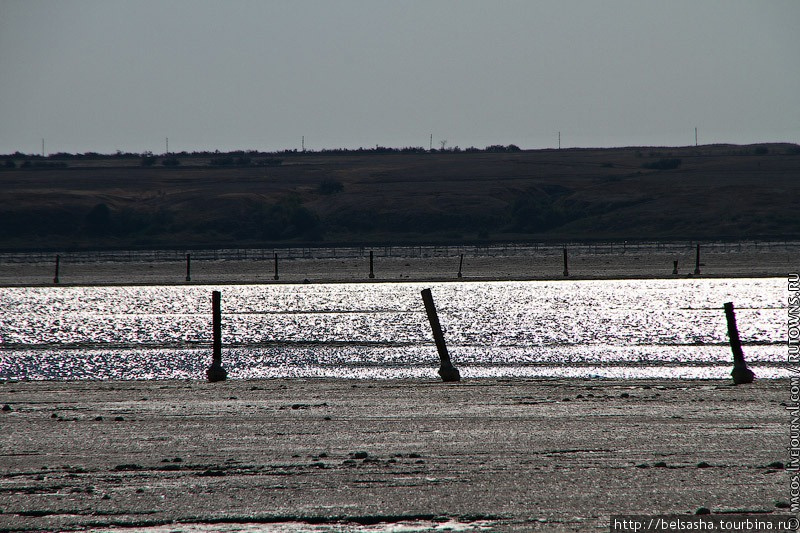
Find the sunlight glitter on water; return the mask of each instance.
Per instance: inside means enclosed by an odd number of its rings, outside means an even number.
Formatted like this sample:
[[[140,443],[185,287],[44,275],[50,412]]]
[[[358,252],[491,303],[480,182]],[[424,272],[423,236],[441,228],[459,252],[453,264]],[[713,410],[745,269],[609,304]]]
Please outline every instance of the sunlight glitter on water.
[[[422,533],[442,531],[453,532],[471,532],[492,530],[494,523],[489,520],[462,521],[444,518],[437,520],[405,520],[364,525],[354,523],[338,522],[331,524],[313,524],[301,521],[258,524],[259,523],[216,523],[212,524],[192,523],[171,524],[162,526],[90,529],[91,533],[112,533],[116,532],[135,533],[322,533]]]
[[[392,378],[429,376],[438,359],[420,296],[421,289],[431,287],[452,357],[464,377],[543,376],[645,377],[651,374],[701,378],[729,374],[730,353],[722,304],[733,300],[747,358],[760,377],[781,377],[787,374],[784,349],[786,321],[785,279],[763,279],[563,281],[436,283],[390,283],[297,285],[0,288],[0,304],[6,313],[0,322],[0,379],[157,379],[202,377],[210,355],[210,292],[222,290],[224,361],[231,377],[321,377]]]

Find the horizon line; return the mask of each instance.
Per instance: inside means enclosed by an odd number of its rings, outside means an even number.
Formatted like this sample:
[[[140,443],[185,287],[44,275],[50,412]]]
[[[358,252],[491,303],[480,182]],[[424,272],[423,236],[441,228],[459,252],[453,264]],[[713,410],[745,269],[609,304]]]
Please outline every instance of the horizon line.
[[[495,147],[508,149],[514,147],[509,153],[545,151],[588,150],[597,150],[652,149],[678,149],[727,146],[736,147],[775,145],[787,145],[800,146],[799,142],[785,141],[758,141],[760,142],[743,143],[721,142],[701,144],[669,145],[631,145],[609,146],[581,146],[534,148],[522,148],[513,143],[504,145],[499,143],[480,148],[473,146],[462,148],[455,146],[451,148],[437,149],[427,149],[422,146],[408,146],[400,147],[384,146],[349,148],[344,147],[311,149],[286,148],[273,151],[240,148],[224,151],[217,149],[202,149],[190,151],[185,150],[157,153],[147,150],[140,152],[129,152],[118,149],[114,152],[97,152],[93,151],[79,152],[53,152],[45,154],[22,152],[18,150],[10,153],[0,154],[0,158],[5,159],[22,156],[34,158],[47,158],[60,155],[81,156],[94,155],[111,157],[132,156],[166,156],[178,154],[195,155],[217,154],[221,155],[242,153],[271,155],[280,154],[317,154],[329,152],[380,152],[386,150],[400,152],[404,150],[413,150],[417,153],[441,153],[458,154],[479,152],[484,153],[492,153],[491,148]]]

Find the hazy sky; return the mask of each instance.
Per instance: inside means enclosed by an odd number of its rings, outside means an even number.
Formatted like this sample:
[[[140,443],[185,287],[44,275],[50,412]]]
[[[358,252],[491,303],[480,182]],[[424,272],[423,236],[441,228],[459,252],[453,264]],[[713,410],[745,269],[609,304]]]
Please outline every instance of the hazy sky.
[[[800,142],[800,0],[737,0],[261,0],[255,1],[135,0],[0,0],[0,153],[38,153],[45,137],[46,152],[164,151],[167,136],[171,151],[299,148],[303,135],[307,149],[368,146],[428,146],[430,133],[437,148],[441,140],[461,148],[514,143],[523,148],[556,147],[560,130],[563,146],[692,145],[696,126],[700,143]]]

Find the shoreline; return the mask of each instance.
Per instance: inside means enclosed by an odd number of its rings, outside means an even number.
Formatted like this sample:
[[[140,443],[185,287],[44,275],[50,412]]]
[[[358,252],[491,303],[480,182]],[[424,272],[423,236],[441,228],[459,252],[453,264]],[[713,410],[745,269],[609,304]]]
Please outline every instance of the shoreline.
[[[186,280],[186,264],[184,260],[162,261],[90,262],[74,263],[63,257],[59,265],[58,283],[54,283],[55,262],[45,261],[0,263],[0,287],[94,286],[191,285],[279,285],[313,283],[366,283],[532,281],[638,279],[699,279],[784,277],[800,266],[800,246],[783,249],[764,248],[756,251],[710,250],[701,256],[700,274],[695,274],[695,252],[672,253],[651,251],[631,251],[614,254],[575,253],[569,257],[567,276],[561,254],[532,254],[501,256],[465,256],[462,266],[458,256],[440,257],[376,257],[374,261],[374,278],[369,278],[370,270],[368,258],[293,258],[279,260],[279,280],[274,280],[274,265],[272,260],[191,260],[190,282]],[[673,274],[674,260],[679,262],[678,274]],[[462,276],[458,277],[460,265]]]
[[[583,277],[577,276],[559,277],[479,278],[462,278],[458,279],[427,277],[380,280],[382,279],[350,280],[332,279],[269,281],[214,280],[212,279],[194,282],[174,282],[118,281],[58,283],[0,283],[0,288],[60,288],[115,287],[142,287],[149,286],[182,287],[231,286],[275,286],[296,285],[375,284],[465,283],[540,282],[563,281],[613,281],[636,280],[666,280],[761,279],[785,278],[788,273],[768,273],[754,274],[742,273],[733,275],[665,276],[637,276]]]
[[[715,515],[754,513],[761,517],[788,513],[787,420],[784,406],[790,389],[788,379],[764,380],[736,387],[724,380],[659,380],[533,379],[506,378],[444,383],[432,380],[259,379],[213,383],[179,380],[153,381],[7,382],[0,384],[0,403],[10,407],[1,413],[5,432],[0,433],[0,530],[32,531],[169,526],[171,531],[195,531],[191,525],[261,524],[251,531],[268,531],[273,522],[332,524],[339,531],[359,531],[359,525],[406,521],[418,526],[436,519],[500,531],[525,531],[536,528],[558,531],[594,531],[607,528],[611,514],[673,514],[691,516],[702,506]]]

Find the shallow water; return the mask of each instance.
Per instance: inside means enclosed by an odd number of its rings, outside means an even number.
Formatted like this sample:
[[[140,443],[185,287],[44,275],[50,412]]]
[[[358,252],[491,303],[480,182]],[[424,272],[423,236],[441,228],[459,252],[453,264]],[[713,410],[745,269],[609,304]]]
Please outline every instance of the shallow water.
[[[0,288],[0,379],[148,379],[203,378],[211,357],[211,290],[222,291],[224,365],[232,378],[295,377],[398,378],[436,378],[438,358],[420,295],[422,289],[431,287],[452,359],[464,377],[528,376],[532,377],[693,378],[728,378],[732,364],[722,303],[733,301],[747,360],[759,378],[786,377],[786,279],[712,279],[418,283],[319,284],[307,285],[79,287]]]

